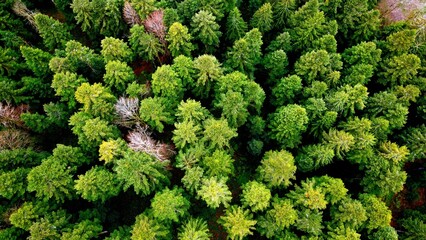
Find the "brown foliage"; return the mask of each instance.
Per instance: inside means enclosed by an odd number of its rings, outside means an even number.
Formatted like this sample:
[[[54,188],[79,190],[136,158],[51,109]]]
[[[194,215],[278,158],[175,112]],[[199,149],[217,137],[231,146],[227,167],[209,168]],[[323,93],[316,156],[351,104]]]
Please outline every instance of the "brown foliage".
[[[33,146],[33,142],[30,135],[25,131],[17,129],[7,129],[0,131],[0,150],[10,149],[27,148]]]
[[[123,17],[126,23],[130,25],[130,26],[137,25],[137,24],[141,26],[142,22],[139,16],[136,11],[127,0],[124,4],[123,11]]]
[[[0,103],[0,122],[3,126],[8,127],[22,127],[24,126],[24,122],[20,119],[20,115],[23,113],[28,111],[28,106],[23,104],[18,106],[14,107],[8,104],[6,104]]]
[[[161,10],[156,10],[151,13],[144,21],[143,23],[146,31],[153,34],[158,38],[159,38],[161,43],[165,44],[165,42],[166,28],[164,24],[163,17],[164,15],[163,10],[159,9]]]

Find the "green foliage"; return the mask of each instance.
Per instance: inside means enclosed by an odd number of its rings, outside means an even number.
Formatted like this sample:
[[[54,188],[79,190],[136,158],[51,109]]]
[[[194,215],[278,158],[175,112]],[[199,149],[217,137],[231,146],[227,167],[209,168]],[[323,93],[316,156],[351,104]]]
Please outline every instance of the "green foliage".
[[[226,38],[232,42],[243,37],[247,29],[247,24],[244,20],[241,15],[241,13],[237,7],[234,7],[229,13],[226,24]]]
[[[151,33],[146,33],[144,27],[140,25],[135,25],[130,29],[130,33],[129,40],[130,46],[134,53],[135,53],[144,60],[151,61],[160,60],[160,56],[165,53],[164,47],[158,38],[157,38]]]
[[[63,49],[67,41],[71,39],[71,35],[68,31],[67,26],[56,20],[46,15],[40,13],[36,13],[34,17],[35,24],[40,35],[43,39],[44,44],[47,48],[51,50],[58,49]]]
[[[168,47],[173,57],[177,57],[180,55],[190,56],[191,52],[194,48],[193,44],[191,43],[192,37],[189,33],[187,27],[178,22],[174,22],[169,28],[168,33],[166,37],[166,39],[169,43]]]
[[[22,54],[26,61],[27,66],[30,68],[37,77],[45,77],[49,75],[50,71],[48,63],[52,57],[52,55],[37,48],[34,48],[25,46],[21,46],[20,49]]]
[[[284,52],[288,52],[292,50],[291,39],[291,37],[289,33],[288,32],[284,32],[280,34],[273,40],[272,40],[266,50],[270,52],[276,51],[279,50],[283,50]],[[288,1],[292,1],[294,0],[290,0]]]
[[[61,239],[68,239],[72,240],[83,239],[91,239],[96,237],[101,233],[103,228],[99,221],[98,221],[85,220],[80,222],[73,227],[72,231],[63,233]]]
[[[254,234],[251,231],[255,229],[254,226],[258,222],[252,219],[252,214],[247,210],[243,210],[243,208],[236,206],[232,206],[225,211],[225,215],[220,218],[221,223],[227,232],[230,239],[243,239],[245,236]]]
[[[404,239],[410,240],[419,239],[426,237],[426,224],[422,221],[420,219],[414,218],[403,219],[402,225],[407,231],[403,233]]]
[[[166,98],[170,105],[175,105],[182,100],[184,92],[183,84],[181,80],[173,69],[170,65],[164,65],[158,68],[152,75],[152,91],[156,96],[160,96]]]
[[[416,30],[412,29],[407,29],[393,33],[388,36],[386,40],[387,44],[387,47],[392,54],[397,55],[403,54],[404,53],[408,53],[408,52],[414,45],[417,32]]]
[[[0,151],[0,168],[5,171],[13,170],[18,167],[31,167],[36,166],[40,164],[42,160],[49,156],[49,154],[45,152],[39,152],[33,149],[29,148],[19,148],[17,149],[4,149]]]
[[[289,20],[289,24],[292,28],[289,32],[293,41],[294,39],[294,48],[300,50],[311,46],[314,41],[324,35],[328,34],[335,35],[337,32],[337,28],[338,28],[336,20],[327,20],[324,15],[324,13],[319,10],[319,5],[318,0],[309,0],[293,14]]]
[[[136,216],[136,221],[133,227],[132,232],[131,239],[134,240],[157,240],[155,239],[163,240],[168,239],[169,235],[169,231],[162,225],[155,220],[143,214]]]
[[[389,129],[398,129],[402,128],[405,124],[407,120],[408,108],[399,102],[396,95],[392,93],[386,91],[382,91],[384,92],[379,92],[370,97],[368,103],[368,107],[369,105],[368,111],[372,116],[377,117],[377,116],[382,117],[389,122]]]
[[[356,229],[364,223],[367,219],[366,211],[361,203],[357,200],[349,199],[349,198],[341,201],[332,211],[332,215],[333,221],[335,221],[338,225],[342,224],[346,227],[350,227],[352,229]]]
[[[333,178],[326,175],[318,178],[316,178],[317,182],[317,186],[321,187],[321,191],[325,194],[325,198],[327,202],[333,205],[338,203],[346,197],[348,190],[349,189],[346,189],[342,180],[338,178]]]
[[[330,147],[335,150],[335,156],[341,159],[346,152],[348,152],[352,148],[355,143],[354,138],[351,134],[343,131],[339,131],[335,129],[331,129],[328,133],[324,133],[323,135],[324,143],[328,145]]]
[[[117,138],[119,136],[119,132],[116,126],[112,126],[106,121],[100,119],[100,118],[96,118],[94,119],[90,119],[85,122],[85,124],[82,129],[84,136],[84,138],[88,140],[87,145],[99,146],[104,140],[113,139]],[[79,140],[82,144],[83,142],[84,144],[83,139],[80,135]]]
[[[269,3],[265,3],[255,12],[251,20],[250,25],[254,28],[258,28],[260,32],[264,33],[269,31],[272,29],[273,21],[273,16],[272,5]]]
[[[15,170],[6,172],[2,172],[0,175],[0,182],[2,182],[2,185],[0,187],[0,194],[3,198],[10,199],[14,198],[21,197],[25,194],[27,186],[26,185],[26,178],[29,171],[29,169],[25,168],[16,168]]]
[[[72,71],[77,69],[88,74],[98,75],[103,72],[104,66],[104,61],[101,56],[95,53],[94,50],[82,45],[81,43],[73,40],[66,42],[66,50],[65,48],[66,55],[66,59],[63,63],[59,62],[59,65],[66,65],[58,68],[60,69],[64,68],[65,71]]]
[[[295,179],[296,166],[294,164],[294,159],[290,152],[283,150],[279,151],[267,151],[262,159],[261,164],[257,169],[259,175],[259,179],[263,180],[267,185],[269,187],[274,187],[283,188],[287,187],[291,184],[290,180]]]
[[[110,120],[114,113],[114,104],[116,100],[115,96],[110,93],[108,89],[102,86],[102,84],[98,83],[91,85],[88,83],[84,83],[79,86],[75,92],[75,98],[79,103],[83,104],[82,110],[86,113],[90,114],[96,117],[100,117],[104,119]]]
[[[267,216],[270,216],[273,221],[274,224],[281,230],[283,230],[294,224],[298,218],[297,211],[294,209],[292,204],[290,200],[281,199],[277,197],[274,197],[272,203],[272,207],[271,209],[267,211]]]
[[[0,239],[205,239],[339,239],[423,239],[426,231],[424,209],[404,210],[418,205],[415,201],[425,179],[421,164],[426,155],[426,128],[420,121],[426,119],[425,35],[423,13],[401,1],[393,7],[413,11],[403,13],[404,21],[394,22],[378,0],[247,0],[56,0],[44,6],[41,1],[6,0],[0,3],[0,135]],[[32,38],[34,30],[40,35]]]
[[[302,82],[301,78],[296,75],[290,75],[292,76],[285,77],[280,79],[276,85],[272,88],[272,103],[276,106],[281,106],[285,104],[292,103],[294,102],[294,99],[296,95],[301,92],[302,88]]]
[[[67,146],[62,144],[58,144],[57,143],[56,148],[53,149],[52,154],[48,159],[50,159],[60,163],[65,164],[69,166],[74,166],[78,167],[84,164],[90,163],[90,159],[83,153],[79,147],[77,147]]]
[[[378,198],[372,195],[366,194],[361,194],[360,199],[367,213],[367,217],[366,228],[369,230],[386,227],[389,226],[392,216],[391,212],[388,208],[384,202],[383,202]]]
[[[271,192],[264,184],[254,181],[250,181],[243,186],[242,196],[241,199],[244,208],[245,207],[249,207],[252,211],[253,212],[262,211],[266,209],[269,205],[271,197]]]
[[[289,21],[294,13],[297,6],[296,1],[294,0],[281,0],[279,1],[275,1],[273,5],[272,5],[274,25],[275,26],[279,29],[280,29],[288,25]]]
[[[105,63],[112,61],[130,62],[133,58],[133,54],[130,48],[128,47],[127,43],[120,39],[115,38],[111,37],[105,37],[101,42],[101,46],[102,48],[101,53],[104,59]]]
[[[206,98],[209,94],[213,84],[216,81],[222,76],[223,72],[218,61],[214,56],[210,55],[202,55],[194,60],[194,64],[196,80],[195,87],[193,91],[197,96],[201,96],[202,98]]]
[[[27,177],[28,185],[27,189],[31,192],[36,192],[36,196],[42,199],[46,200],[53,199],[57,201],[62,202],[73,197],[74,193],[73,188],[72,170],[66,164],[56,161],[53,159],[48,159],[44,161],[43,160],[42,164],[36,167],[32,168]]]
[[[386,240],[396,240],[398,239],[398,235],[396,230],[392,227],[391,226],[387,226],[387,227],[380,228],[375,232],[371,235],[370,235],[369,239]],[[416,228],[416,232],[418,229],[420,228]],[[426,233],[424,236],[426,237]]]
[[[225,119],[220,119],[218,120],[211,118],[204,120],[204,129],[203,136],[202,140],[205,141],[210,149],[230,147],[230,140],[233,138],[238,136],[236,130],[231,128],[228,123]]]
[[[202,168],[197,166],[192,168],[186,169],[185,174],[181,180],[182,183],[186,190],[192,193],[193,193],[200,187],[202,178],[204,173]]]
[[[284,76],[285,73],[287,73],[288,59],[286,53],[282,50],[277,50],[275,51],[270,53],[266,55],[263,61],[264,67],[269,71],[269,75],[271,79],[277,79]]]
[[[320,79],[325,81],[330,84],[335,82],[331,76],[334,70],[338,70],[341,68],[342,64],[339,59],[337,62],[333,62],[332,55],[328,53],[324,50],[315,50],[302,55],[295,65],[295,70],[296,74],[302,77],[307,83],[311,83],[315,80]]]
[[[340,226],[328,232],[328,236],[330,239],[337,240],[360,240],[361,235],[357,233],[354,229],[348,227]]]
[[[177,148],[182,149],[186,146],[198,142],[201,129],[199,125],[194,125],[194,122],[190,121],[185,121],[183,122],[175,123],[175,129],[173,132],[173,141],[175,144]]]
[[[205,170],[206,175],[210,177],[216,176],[219,177],[223,177],[225,178],[231,175],[234,175],[234,168],[233,163],[234,161],[231,156],[224,151],[222,150],[215,150],[212,155],[206,156],[203,158],[201,163]]]
[[[224,94],[221,94],[219,100],[214,106],[222,110],[222,118],[227,119],[230,126],[231,127],[237,128],[243,125],[247,120],[249,114],[247,109],[248,107],[248,102],[246,102],[242,94],[238,92],[234,92],[230,90]]]
[[[262,35],[258,29],[255,28],[245,34],[244,37],[234,42],[233,46],[227,53],[227,60],[225,61],[225,65],[230,68],[247,74],[251,77],[256,69],[256,64],[260,63],[262,54],[261,51],[261,47],[263,43],[262,39]]]
[[[421,61],[419,57],[413,54],[401,54],[403,55],[393,57],[389,59],[384,62],[383,71],[381,74],[382,77],[379,82],[385,85],[394,85],[399,84],[403,85],[411,82],[413,78],[417,75],[418,71],[421,66]]]
[[[162,188],[169,183],[168,173],[165,168],[165,163],[159,161],[154,159],[145,153],[129,151],[125,153],[123,158],[117,161],[116,161],[114,170],[116,173],[119,180],[123,182],[123,188],[126,192],[132,186],[134,190],[137,194],[147,195],[154,191]]]
[[[167,107],[165,103],[166,99],[158,97],[151,98],[152,97],[141,100],[140,107],[139,111],[141,119],[154,129],[162,133],[164,129],[164,124],[172,124],[174,119],[170,111]]]
[[[134,75],[133,71],[126,63],[118,61],[110,61],[106,64],[105,68],[106,72],[103,78],[108,87],[112,87],[118,91],[119,92],[124,92],[128,84],[134,80]]]
[[[52,88],[54,88],[56,95],[61,97],[61,101],[66,102],[71,109],[75,107],[76,105],[75,97],[74,97],[76,89],[83,83],[88,81],[84,78],[74,73],[66,72],[62,72],[60,73],[56,73],[53,78],[52,84]]]
[[[190,206],[190,202],[182,195],[184,189],[175,188],[171,190],[167,188],[160,192],[156,193],[151,203],[153,217],[161,222],[166,222],[166,223],[170,221],[177,222],[189,213],[188,212]]]
[[[123,32],[126,28],[124,23],[122,20],[122,11],[124,3],[124,1],[122,0],[107,0],[103,3],[104,5],[102,11],[102,16],[97,20],[101,20],[100,27],[100,33],[105,36],[110,36],[114,37]],[[94,4],[93,1],[92,4]]]
[[[206,221],[203,220],[199,218],[190,218],[185,224],[180,227],[178,234],[178,239],[181,240],[209,240],[211,236]]]
[[[183,86],[188,88],[194,86],[194,80],[195,74],[194,63],[192,59],[183,55],[180,55],[173,59],[173,63],[172,68],[177,74],[178,76],[182,81]]]
[[[296,104],[291,104],[279,108],[273,113],[269,115],[269,122],[268,127],[270,130],[270,137],[275,140],[283,147],[294,148],[300,144],[302,136],[301,135],[307,128],[308,118],[307,114],[306,109]]]
[[[316,186],[315,185],[315,180],[310,179],[301,182],[301,186],[296,185],[294,190],[292,190],[286,195],[293,200],[294,205],[303,207],[312,210],[321,210],[326,208],[328,203],[325,198],[325,194],[324,194],[322,189]]]
[[[298,218],[295,225],[298,230],[305,232],[312,235],[317,236],[321,234],[324,227],[322,225],[322,212],[321,212],[317,210],[312,210],[307,209],[303,210],[298,213]]]
[[[352,42],[356,42],[367,41],[372,39],[376,36],[378,31],[381,24],[380,13],[377,9],[371,9],[368,5],[368,0],[352,0],[347,2],[343,5],[342,14],[338,15],[339,25],[339,30],[343,33],[344,37]]]
[[[312,145],[303,146],[299,153],[296,157],[296,162],[299,170],[304,171],[311,171],[318,168],[329,164],[333,162],[333,159],[335,155],[333,149],[331,145],[316,144]]]
[[[220,26],[215,22],[216,18],[208,11],[201,10],[192,17],[191,25],[192,29],[192,35],[194,36],[204,44],[204,48],[206,52],[211,52],[218,46],[220,41],[219,39],[223,33],[219,29]]]
[[[126,147],[126,143],[121,139],[115,139],[117,140],[113,140],[103,141],[99,147],[99,160],[104,161],[106,165],[107,164],[113,162],[114,162],[125,153]]]
[[[197,195],[206,202],[208,207],[215,209],[219,207],[222,203],[224,207],[228,207],[231,200],[232,200],[232,196],[230,191],[223,178],[211,177],[209,178],[203,178],[200,188],[197,192]]]
[[[114,174],[110,172],[106,169],[102,167],[94,167],[83,175],[79,175],[77,180],[75,180],[75,188],[78,194],[81,194],[82,198],[91,201],[97,201],[99,200],[103,203],[108,199],[117,195],[121,191],[120,183]]]
[[[329,109],[339,113],[345,116],[354,115],[355,110],[361,110],[365,108],[366,101],[368,96],[367,87],[357,83],[354,87],[347,85],[345,85],[332,94],[328,95],[325,100]]]
[[[410,151],[409,157],[408,155],[409,160],[421,159],[425,157],[426,155],[426,125],[422,125],[416,128],[409,128],[402,136],[402,137],[407,144],[407,146]]]

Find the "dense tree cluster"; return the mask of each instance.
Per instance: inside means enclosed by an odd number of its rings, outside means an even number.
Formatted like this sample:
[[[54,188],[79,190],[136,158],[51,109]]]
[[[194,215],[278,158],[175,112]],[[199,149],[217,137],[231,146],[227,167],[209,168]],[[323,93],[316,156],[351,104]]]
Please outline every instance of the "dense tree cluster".
[[[409,205],[426,187],[425,161],[426,157],[426,33],[416,11],[406,20],[385,24],[374,0],[251,0],[247,1],[203,0],[57,0],[49,1],[7,0],[0,3],[0,220],[0,239],[180,239],[184,240],[207,239],[420,239],[426,239],[426,217],[424,205],[418,208]]]

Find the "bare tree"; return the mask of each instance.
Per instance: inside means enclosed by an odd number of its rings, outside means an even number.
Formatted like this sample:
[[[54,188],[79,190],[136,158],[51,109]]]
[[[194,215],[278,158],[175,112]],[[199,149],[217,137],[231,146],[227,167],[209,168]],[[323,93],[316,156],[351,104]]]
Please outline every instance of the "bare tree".
[[[127,140],[129,141],[129,147],[134,150],[144,152],[156,158],[160,161],[168,161],[172,156],[176,154],[173,146],[168,144],[162,143],[157,141],[152,138],[147,126],[137,126],[135,130],[130,132],[127,136]]]
[[[136,124],[140,124],[141,122],[138,112],[139,110],[139,99],[135,98],[130,98],[120,97],[117,102],[116,101],[115,108],[116,112],[119,117],[119,119],[117,123],[118,124],[125,127],[130,127]]]
[[[6,104],[0,103],[0,122],[3,126],[8,127],[22,127],[24,126],[24,122],[20,119],[20,115],[23,113],[28,111],[28,105],[20,105],[16,107]]]

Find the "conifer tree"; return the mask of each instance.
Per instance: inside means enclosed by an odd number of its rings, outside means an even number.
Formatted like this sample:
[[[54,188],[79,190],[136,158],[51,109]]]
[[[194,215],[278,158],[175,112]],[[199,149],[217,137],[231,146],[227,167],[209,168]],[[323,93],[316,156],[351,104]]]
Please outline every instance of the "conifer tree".
[[[49,50],[60,49],[64,49],[66,42],[71,39],[71,35],[68,31],[67,26],[52,18],[43,14],[39,13],[34,16],[35,24],[40,35],[43,39],[44,44]]]

